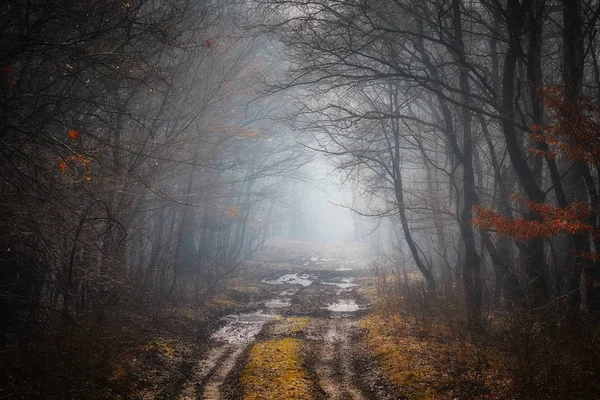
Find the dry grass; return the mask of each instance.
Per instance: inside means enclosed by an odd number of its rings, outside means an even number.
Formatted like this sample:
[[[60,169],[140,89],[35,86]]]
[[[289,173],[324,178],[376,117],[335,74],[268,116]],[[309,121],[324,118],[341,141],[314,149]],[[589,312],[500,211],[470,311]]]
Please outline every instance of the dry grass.
[[[255,344],[250,352],[249,360],[245,367],[241,381],[243,386],[244,394],[244,400],[257,400],[261,399],[280,400],[313,400],[310,381],[302,365],[302,341],[290,338],[276,340],[271,340]]]
[[[366,317],[361,324],[366,330],[366,341],[370,350],[377,358],[389,379],[400,387],[401,395],[411,400],[468,398],[475,399],[510,399],[511,382],[503,376],[501,357],[463,340],[452,339],[448,333],[441,329],[436,334],[424,336],[397,314],[390,315],[375,315]]]
[[[298,334],[304,331],[308,326],[310,319],[307,317],[286,317],[284,318],[278,317],[275,322],[269,329],[271,334],[275,336],[293,336]]]

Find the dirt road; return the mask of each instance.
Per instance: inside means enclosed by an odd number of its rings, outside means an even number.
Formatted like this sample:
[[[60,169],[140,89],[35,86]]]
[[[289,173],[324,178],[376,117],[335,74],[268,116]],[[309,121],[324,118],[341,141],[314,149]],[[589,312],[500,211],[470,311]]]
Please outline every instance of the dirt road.
[[[365,271],[355,271],[345,268],[335,269],[317,270],[304,273],[284,273],[264,281],[273,286],[274,297],[258,305],[258,311],[252,313],[232,315],[224,318],[222,327],[212,335],[204,353],[199,357],[187,381],[177,398],[181,400],[202,399],[206,400],[237,399],[242,398],[243,394],[239,381],[248,356],[248,349],[257,341],[286,336],[300,337],[304,344],[303,361],[315,389],[313,395],[314,399],[361,400],[372,398],[362,388],[367,386],[362,378],[366,377],[364,373],[358,374],[357,367],[365,356],[360,343],[359,318],[366,311],[367,305],[360,293],[360,281]]]

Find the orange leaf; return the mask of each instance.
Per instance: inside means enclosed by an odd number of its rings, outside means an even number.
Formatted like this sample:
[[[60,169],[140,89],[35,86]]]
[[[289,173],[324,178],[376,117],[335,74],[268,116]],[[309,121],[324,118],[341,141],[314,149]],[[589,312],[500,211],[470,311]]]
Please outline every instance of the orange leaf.
[[[78,139],[80,134],[79,135],[79,131],[75,130],[70,130],[68,133],[70,138],[74,140]]]
[[[62,159],[59,163],[59,166],[63,174],[67,172],[65,171],[69,168],[68,167],[67,163],[63,160]]]

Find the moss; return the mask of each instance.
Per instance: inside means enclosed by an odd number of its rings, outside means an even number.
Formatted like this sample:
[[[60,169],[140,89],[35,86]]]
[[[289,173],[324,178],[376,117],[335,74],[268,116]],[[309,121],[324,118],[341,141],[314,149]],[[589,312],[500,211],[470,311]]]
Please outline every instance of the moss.
[[[241,380],[244,392],[244,400],[257,400],[261,399],[282,400],[308,400],[312,399],[310,382],[302,365],[302,341],[290,338],[271,340],[255,344],[250,351],[248,362],[245,367]]]

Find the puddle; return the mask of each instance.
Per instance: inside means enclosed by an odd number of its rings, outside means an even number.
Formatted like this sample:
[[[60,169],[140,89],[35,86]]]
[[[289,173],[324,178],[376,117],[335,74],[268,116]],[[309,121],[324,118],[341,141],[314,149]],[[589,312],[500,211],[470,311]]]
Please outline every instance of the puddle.
[[[360,308],[358,304],[353,300],[341,300],[337,302],[332,304],[331,304],[326,307],[329,311],[338,312],[355,312],[359,310],[360,310]]]
[[[302,274],[303,275],[295,274],[286,274],[274,280],[263,280],[262,283],[273,284],[298,284],[304,286],[308,286],[312,284],[313,280],[310,275]]]
[[[266,307],[270,309],[275,309],[289,307],[291,304],[291,300],[287,299],[274,299],[270,300],[264,302],[265,306]]]
[[[225,325],[211,335],[211,339],[226,342],[230,344],[241,344],[251,342],[254,338],[261,330],[265,323],[275,318],[277,316],[270,314],[265,314],[261,312],[254,312],[256,313],[242,314],[235,314],[224,317]]]
[[[347,289],[349,288],[358,286],[357,284],[353,283],[352,284],[353,278],[342,278],[340,282],[322,282],[322,284],[329,285],[333,285],[343,289]]]
[[[328,342],[334,342],[343,340],[344,337],[343,332],[337,329],[336,325],[332,325],[329,330],[328,330],[324,336],[324,340]]]

